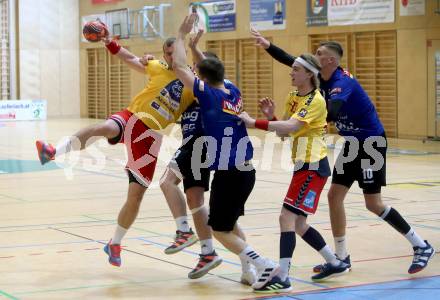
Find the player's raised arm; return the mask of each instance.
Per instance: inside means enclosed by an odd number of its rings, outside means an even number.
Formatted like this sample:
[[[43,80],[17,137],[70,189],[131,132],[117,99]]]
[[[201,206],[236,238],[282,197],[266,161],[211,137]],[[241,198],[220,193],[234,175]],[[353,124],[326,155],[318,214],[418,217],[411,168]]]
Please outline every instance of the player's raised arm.
[[[187,64],[187,56],[185,48],[185,41],[186,35],[190,33],[193,27],[197,14],[192,13],[190,16],[186,16],[179,29],[175,43],[175,48],[173,52],[173,69],[177,76],[187,88],[193,89],[195,77],[194,73],[190,69]]]
[[[145,66],[146,65],[142,64],[141,59],[123,47],[115,40],[110,39],[108,36],[102,39],[106,47],[109,51],[112,54],[116,56],[129,66],[130,68],[135,70],[141,73],[145,74]]]
[[[191,37],[190,37],[188,45],[192,53],[193,61],[193,62],[197,64],[207,57],[203,54],[203,53],[198,46],[198,43],[200,39],[204,32],[204,30],[203,29],[199,29],[199,30],[195,36]]]
[[[293,56],[289,54],[282,49],[276,46],[263,37],[256,29],[252,28],[251,29],[251,34],[255,40],[257,46],[258,46],[264,49],[275,59],[279,62],[290,67],[291,67],[296,57]]]

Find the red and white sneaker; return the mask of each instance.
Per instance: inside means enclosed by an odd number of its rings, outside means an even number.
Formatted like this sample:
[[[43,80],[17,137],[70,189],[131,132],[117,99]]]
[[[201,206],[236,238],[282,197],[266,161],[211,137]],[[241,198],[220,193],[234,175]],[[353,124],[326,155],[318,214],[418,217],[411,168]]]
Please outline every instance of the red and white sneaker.
[[[222,259],[219,257],[215,251],[211,253],[206,255],[200,254],[199,257],[200,255],[199,261],[195,268],[189,273],[188,272],[188,277],[191,279],[196,279],[201,277],[208,273],[211,270],[218,266],[222,263]]]
[[[192,245],[198,241],[198,239],[195,233],[194,233],[191,228],[189,232],[185,232],[178,230],[176,231],[176,235],[173,243],[168,247],[164,250],[164,253],[169,255],[170,254],[174,254]]]
[[[111,239],[106,245],[103,250],[106,252],[109,258],[109,263],[115,266],[120,267],[121,265],[121,259],[120,255],[121,249],[121,245],[117,244],[111,244]]]
[[[36,140],[36,145],[38,153],[39,159],[42,165],[43,165],[50,161],[55,159],[56,150],[52,145],[39,140],[37,142]]]

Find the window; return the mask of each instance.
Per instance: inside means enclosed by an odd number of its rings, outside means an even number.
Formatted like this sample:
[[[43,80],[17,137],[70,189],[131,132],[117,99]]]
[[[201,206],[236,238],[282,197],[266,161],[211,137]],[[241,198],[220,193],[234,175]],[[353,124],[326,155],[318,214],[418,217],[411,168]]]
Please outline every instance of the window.
[[[226,78],[230,80],[240,88],[244,105],[244,109],[253,117],[258,118],[263,117],[258,108],[258,100],[264,97],[273,97],[273,82],[272,59],[262,48],[256,47],[254,39],[242,39],[238,40],[207,41],[207,50],[216,53],[223,62],[225,66]]]
[[[374,104],[388,136],[393,137],[397,137],[397,76],[396,31],[380,31],[378,32],[342,33],[332,34],[313,35],[309,37],[311,51],[314,53],[319,46],[320,41],[332,40],[340,42],[344,50],[344,54],[341,65],[354,75],[365,90]]]
[[[0,63],[0,99],[5,100],[10,99],[10,58],[9,31],[9,9],[8,0],[0,0]]]
[[[87,49],[87,83],[86,87],[88,115],[89,118],[98,118],[102,119],[106,118],[113,113],[117,112],[127,107],[130,101],[130,71],[127,65],[117,58],[108,54],[107,50],[100,48],[94,48],[92,49]]]

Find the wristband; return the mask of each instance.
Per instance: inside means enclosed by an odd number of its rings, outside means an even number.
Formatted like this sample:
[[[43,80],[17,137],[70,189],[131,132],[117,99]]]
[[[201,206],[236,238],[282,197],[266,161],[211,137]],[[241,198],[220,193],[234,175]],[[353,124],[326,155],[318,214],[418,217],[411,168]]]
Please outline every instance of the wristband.
[[[266,130],[266,131],[268,130],[269,122],[268,120],[261,119],[257,119],[255,122],[255,128],[262,129],[262,130]]]
[[[112,40],[110,43],[105,45],[106,47],[112,55],[114,55],[118,53],[120,51],[121,47],[116,41]]]

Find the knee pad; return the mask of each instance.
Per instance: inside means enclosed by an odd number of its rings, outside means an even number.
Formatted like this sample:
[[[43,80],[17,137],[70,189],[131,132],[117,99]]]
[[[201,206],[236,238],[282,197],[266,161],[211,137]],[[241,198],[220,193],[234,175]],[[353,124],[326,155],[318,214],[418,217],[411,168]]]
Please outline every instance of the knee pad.
[[[204,208],[204,205],[201,205],[201,206],[190,210],[192,215],[196,214],[198,212]]]

